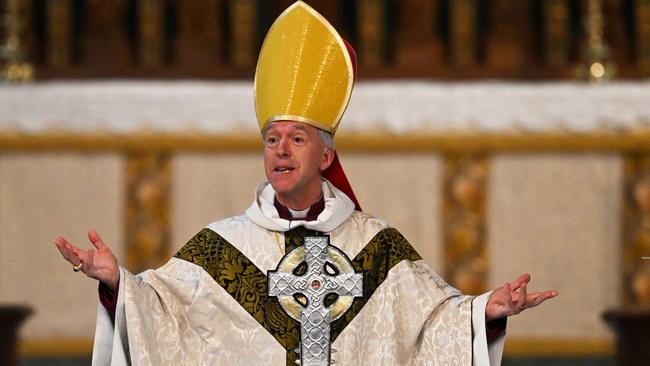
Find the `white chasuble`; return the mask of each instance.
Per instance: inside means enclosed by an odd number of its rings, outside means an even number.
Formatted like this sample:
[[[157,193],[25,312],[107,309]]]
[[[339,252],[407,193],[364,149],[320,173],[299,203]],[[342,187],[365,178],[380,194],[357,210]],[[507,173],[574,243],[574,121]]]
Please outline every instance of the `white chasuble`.
[[[301,245],[303,236],[329,235],[331,244],[344,252],[351,260],[356,272],[363,272],[363,297],[355,298],[351,308],[331,325],[332,359],[338,365],[494,365],[500,363],[504,336],[488,346],[485,331],[485,306],[489,293],[477,297],[465,296],[447,284],[429,268],[400,233],[382,221],[357,211],[347,196],[324,180],[323,185],[325,208],[315,221],[289,221],[281,219],[273,205],[274,192],[268,183],[258,187],[256,200],[245,214],[210,224],[193,238],[163,267],[134,276],[122,267],[114,325],[100,303],[92,365],[295,365],[300,336],[300,325],[283,311],[276,298],[267,296],[267,272],[275,269],[284,254]]]

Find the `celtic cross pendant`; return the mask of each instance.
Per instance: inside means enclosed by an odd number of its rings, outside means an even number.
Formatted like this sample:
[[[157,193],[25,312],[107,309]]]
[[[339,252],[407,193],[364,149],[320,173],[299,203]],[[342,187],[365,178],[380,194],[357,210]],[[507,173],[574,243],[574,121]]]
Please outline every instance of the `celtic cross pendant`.
[[[363,275],[354,272],[351,261],[341,250],[329,244],[329,236],[312,236],[304,238],[304,245],[293,250],[283,257],[276,270],[268,272],[269,296],[277,297],[284,310],[293,318],[300,322],[300,366],[329,366],[331,362],[330,324],[346,312],[352,304],[353,297],[361,297],[363,293]]]

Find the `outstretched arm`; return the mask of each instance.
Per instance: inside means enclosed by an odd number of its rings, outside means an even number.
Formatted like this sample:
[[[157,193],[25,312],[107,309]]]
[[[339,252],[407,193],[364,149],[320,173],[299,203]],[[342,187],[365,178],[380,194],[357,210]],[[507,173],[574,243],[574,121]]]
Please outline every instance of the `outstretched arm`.
[[[78,268],[89,277],[96,279],[106,284],[111,290],[115,291],[119,282],[119,269],[117,259],[110,250],[104,243],[97,232],[93,230],[88,233],[88,237],[94,248],[83,250],[71,244],[62,237],[55,238],[55,245],[63,257],[70,263]]]
[[[531,278],[529,274],[523,274],[514,281],[505,284],[501,287],[493,291],[488,300],[486,308],[486,320],[490,321],[518,314],[527,309],[534,307],[551,298],[558,296],[558,292],[554,290],[531,293],[527,294],[527,285]]]

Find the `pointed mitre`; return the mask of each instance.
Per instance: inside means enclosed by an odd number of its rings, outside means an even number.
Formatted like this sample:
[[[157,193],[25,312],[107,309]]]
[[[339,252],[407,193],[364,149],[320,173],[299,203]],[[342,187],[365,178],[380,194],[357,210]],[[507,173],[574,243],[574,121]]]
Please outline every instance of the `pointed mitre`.
[[[272,25],[263,43],[258,62],[255,77],[255,100],[257,119],[261,130],[274,121],[296,121],[305,123],[334,134],[350,99],[354,81],[354,70],[351,57],[342,38],[324,17],[308,5],[301,1],[297,1],[283,12]]]

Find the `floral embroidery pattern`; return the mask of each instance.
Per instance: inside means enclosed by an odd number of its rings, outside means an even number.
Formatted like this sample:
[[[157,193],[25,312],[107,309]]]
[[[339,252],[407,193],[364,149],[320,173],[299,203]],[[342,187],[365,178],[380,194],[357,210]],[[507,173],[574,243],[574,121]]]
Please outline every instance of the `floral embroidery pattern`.
[[[285,313],[276,299],[268,297],[267,276],[238,250],[218,234],[208,229],[204,229],[196,235],[177,253],[175,257],[191,262],[205,269],[216,282],[222,287],[287,350],[287,365],[294,365],[297,355],[294,351],[299,345],[299,324]],[[354,300],[351,308],[339,319],[332,324],[331,338],[332,342],[358,314],[394,266],[404,260],[414,261],[422,259],[415,250],[396,229],[390,228],[379,232],[352,261],[355,271],[364,273],[364,296]],[[321,233],[301,227],[285,232],[285,253],[303,244],[303,237],[321,235]]]
[[[399,231],[393,228],[388,228],[379,232],[364,248],[353,260],[353,266],[356,272],[362,272],[364,276],[363,281],[363,298],[355,298],[351,307],[342,317],[332,323],[331,339],[332,343],[345,328],[356,316],[366,304],[375,291],[387,277],[389,272],[392,268],[403,260],[416,261],[422,258],[401,234]]]
[[[299,346],[299,324],[285,313],[276,299],[267,296],[268,291],[266,275],[238,250],[218,234],[208,229],[204,229],[196,235],[174,256],[186,260],[204,268],[217,283],[222,287],[285,348],[291,354]]]

